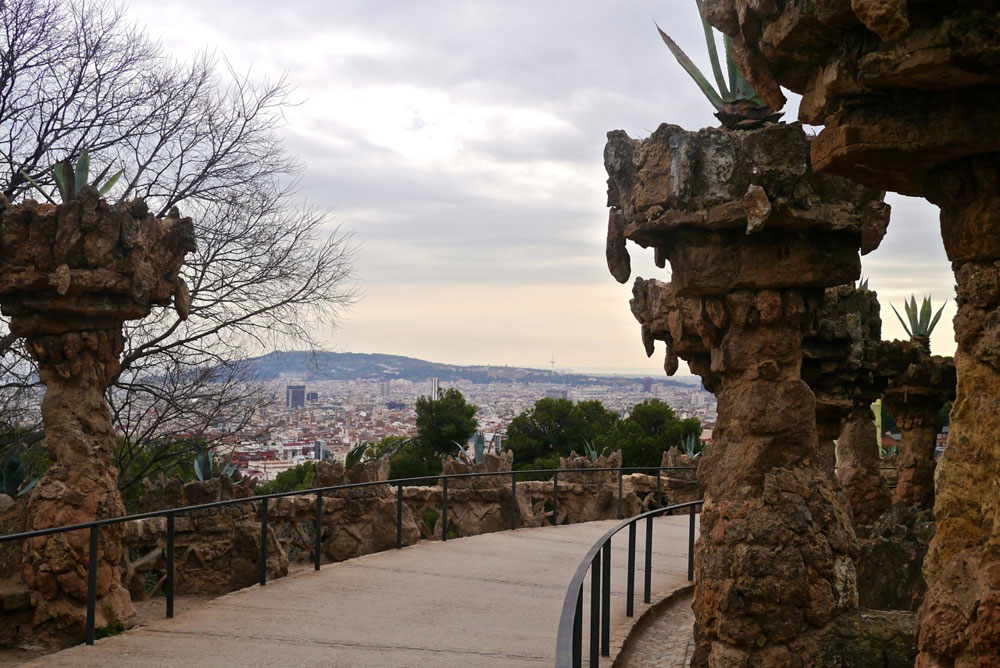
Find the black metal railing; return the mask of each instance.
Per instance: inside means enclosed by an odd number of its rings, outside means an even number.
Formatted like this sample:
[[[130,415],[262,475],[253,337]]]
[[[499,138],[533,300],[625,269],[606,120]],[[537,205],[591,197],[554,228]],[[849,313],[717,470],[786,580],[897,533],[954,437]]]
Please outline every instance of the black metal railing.
[[[618,518],[622,519],[622,480],[624,473],[656,471],[657,483],[656,501],[663,505],[662,475],[664,471],[693,471],[697,467],[614,467],[608,468],[559,469],[463,473],[352,483],[219,501],[196,505],[152,511],[88,522],[0,536],[1,543],[82,530],[89,531],[89,547],[86,634],[86,644],[93,645],[95,636],[96,587],[100,532],[102,527],[138,520],[161,517],[166,517],[166,530],[164,594],[166,598],[166,618],[174,617],[174,580],[175,572],[174,551],[175,515],[208,509],[252,503],[260,503],[261,540],[259,558],[259,585],[267,585],[267,569],[269,520],[269,499],[316,494],[316,525],[313,554],[315,571],[320,569],[321,556],[323,497],[325,493],[383,485],[396,486],[396,549],[403,548],[403,485],[430,480],[440,480],[442,487],[441,540],[448,540],[448,480],[494,476],[509,476],[511,480],[511,529],[517,529],[517,512],[516,505],[518,477],[551,474],[553,482],[553,523],[558,523],[558,498],[559,474],[576,473],[588,474],[614,472],[618,473]],[[661,508],[656,512],[667,512],[671,508]]]
[[[671,511],[689,508],[688,547],[688,581],[694,581],[695,508],[705,501],[698,500],[648,511],[623,521],[604,534],[588,551],[579,565],[568,587],[559,620],[555,664],[556,668],[581,668],[583,659],[583,614],[584,582],[589,570],[591,588],[590,597],[589,666],[595,668],[599,666],[601,656],[610,656],[610,645],[611,541],[614,536],[627,527],[628,537],[626,580],[626,617],[632,617],[634,613],[636,560],[635,549],[637,524],[645,518],[644,581],[643,602],[651,603],[652,545],[653,518]]]

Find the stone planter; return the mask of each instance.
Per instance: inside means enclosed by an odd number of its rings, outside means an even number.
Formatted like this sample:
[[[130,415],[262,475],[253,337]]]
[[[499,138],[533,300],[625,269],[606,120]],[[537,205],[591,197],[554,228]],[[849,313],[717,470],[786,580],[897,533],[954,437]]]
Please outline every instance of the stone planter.
[[[880,193],[837,178],[814,175],[809,162],[810,140],[798,125],[774,125],[751,131],[712,129],[691,132],[663,124],[649,138],[638,142],[617,131],[610,133],[604,161],[609,175],[608,267],[621,283],[629,276],[625,239],[654,249],[658,265],[672,264],[671,282],[636,279],[631,309],[640,323],[643,343],[650,355],[658,339],[666,344],[666,372],[672,375],[681,356],[718,398],[718,418],[711,447],[702,458],[697,477],[706,490],[696,557],[696,652],[692,666],[791,665],[791,655],[803,665],[814,665],[824,628],[857,608],[854,560],[858,550],[847,506],[831,473],[817,454],[816,399],[801,375],[803,338],[817,326],[825,288],[854,281],[860,273],[859,248],[866,253],[879,245],[889,217]]]
[[[113,208],[91,187],[85,187],[77,200],[56,206],[27,201],[16,206],[0,199],[0,304],[14,334],[23,337],[46,388],[42,409],[46,447],[54,462],[32,492],[27,507],[27,531],[123,515],[125,511],[117,487],[117,471],[112,465],[115,437],[102,391],[119,369],[119,357],[123,349],[122,322],[147,316],[153,305],[168,305],[176,294],[176,308],[185,318],[190,304],[187,289],[177,277],[185,254],[195,248],[192,222],[173,211],[167,219],[154,219],[141,200]],[[34,621],[38,639],[68,645],[83,638],[89,550],[87,530],[32,539],[25,543],[23,571],[27,585],[38,593]],[[128,592],[120,585],[121,525],[101,530],[97,582],[97,627],[116,621],[128,623],[133,615]]]

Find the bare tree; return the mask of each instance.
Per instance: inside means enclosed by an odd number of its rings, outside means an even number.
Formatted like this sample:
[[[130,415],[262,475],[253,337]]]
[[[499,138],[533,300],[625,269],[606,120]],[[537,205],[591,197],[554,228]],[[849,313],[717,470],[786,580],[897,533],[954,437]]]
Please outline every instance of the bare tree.
[[[241,359],[278,346],[319,347],[311,335],[318,323],[334,323],[340,310],[357,297],[351,277],[353,249],[349,234],[329,226],[327,212],[295,207],[294,194],[300,163],[285,151],[279,133],[291,91],[286,80],[253,80],[206,52],[183,64],[171,59],[137,27],[127,21],[121,7],[104,1],[8,0],[0,4],[0,189],[9,200],[32,195],[25,174],[48,186],[47,167],[88,148],[93,164],[124,169],[124,174],[110,195],[120,202],[141,196],[158,216],[177,206],[195,222],[199,250],[189,257],[183,274],[191,290],[191,313],[186,322],[164,308],[143,321],[127,323],[122,369],[106,393],[123,438],[116,462],[127,486],[187,455],[176,443],[194,443],[208,435],[219,436],[218,424],[237,430],[248,425],[263,396]],[[12,408],[38,381],[26,354],[0,320],[0,350],[3,354],[5,394]]]

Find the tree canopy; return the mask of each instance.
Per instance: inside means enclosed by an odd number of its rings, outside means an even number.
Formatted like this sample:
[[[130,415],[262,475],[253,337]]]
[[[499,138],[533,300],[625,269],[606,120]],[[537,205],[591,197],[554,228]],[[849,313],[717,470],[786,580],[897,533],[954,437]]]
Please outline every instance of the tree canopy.
[[[460,449],[464,449],[466,442],[475,433],[477,426],[476,414],[477,406],[468,404],[460,391],[452,387],[441,392],[439,398],[421,397],[417,399],[415,407],[416,413],[417,441],[421,448],[438,456],[453,455]]]
[[[583,454],[585,440],[595,444],[599,437],[608,435],[619,420],[617,414],[604,408],[600,401],[592,400],[575,403],[567,399],[544,398],[537,400],[533,408],[516,416],[508,426],[505,447],[514,452],[514,466],[519,469],[540,468],[549,468],[557,466],[559,457],[565,457],[572,451]]]
[[[600,401],[592,400],[575,403],[566,399],[543,398],[537,401],[533,408],[516,416],[508,426],[505,446],[513,451],[515,469],[557,468],[559,458],[568,456],[572,451],[583,455],[587,442],[599,452],[606,448],[611,451],[621,450],[623,466],[658,466],[666,449],[678,445],[687,434],[700,434],[700,422],[694,418],[680,420],[668,405],[657,399],[648,400],[634,406],[626,418],[620,420],[617,414],[606,409]]]

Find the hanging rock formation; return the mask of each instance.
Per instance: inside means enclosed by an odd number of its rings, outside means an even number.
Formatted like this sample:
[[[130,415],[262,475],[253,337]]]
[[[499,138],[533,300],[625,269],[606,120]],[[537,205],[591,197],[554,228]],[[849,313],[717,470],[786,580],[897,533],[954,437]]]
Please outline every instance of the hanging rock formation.
[[[874,249],[885,230],[889,212],[879,192],[813,173],[809,161],[810,141],[798,125],[774,125],[751,131],[704,130],[691,132],[663,124],[645,141],[632,140],[621,131],[610,132],[605,154],[609,185],[609,267],[619,282],[628,278],[624,239],[655,250],[658,265],[672,264],[672,283],[636,279],[631,309],[641,324],[642,341],[650,355],[657,339],[666,343],[668,375],[676,370],[680,356],[718,398],[718,419],[711,447],[703,457],[698,476],[706,491],[696,558],[696,666],[817,665],[824,631],[857,608],[854,561],[858,550],[845,500],[818,452],[814,395],[801,376],[803,338],[817,330],[824,288],[851,282],[860,274],[859,248]]]
[[[196,247],[191,219],[181,219],[175,209],[167,219],[154,219],[141,200],[111,208],[92,187],[84,187],[76,200],[56,206],[28,200],[15,206],[0,198],[0,302],[13,334],[24,337],[46,389],[42,410],[46,447],[54,462],[32,492],[27,509],[27,531],[123,515],[124,511],[112,461],[115,437],[102,391],[117,372],[123,345],[122,322],[147,316],[153,305],[169,305],[175,293],[187,296],[177,276],[185,254]],[[38,639],[64,644],[82,640],[87,589],[87,567],[90,553],[88,530],[31,539],[25,543],[24,580],[38,595],[34,619]],[[129,593],[120,585],[121,525],[101,530],[97,574],[97,627],[114,622],[129,623],[133,614]],[[186,299],[178,299],[177,308],[186,312]]]
[[[806,3],[783,0],[704,0],[704,15],[731,37],[746,75],[768,102],[780,102],[779,84],[803,95],[799,113],[802,121],[826,126],[811,146],[812,161],[817,170],[841,175],[871,186],[924,197],[941,207],[941,231],[956,278],[958,313],[955,319],[957,389],[950,422],[949,446],[937,469],[935,511],[937,530],[923,568],[929,590],[920,614],[920,666],[999,665],[1000,648],[1000,581],[993,574],[1000,566],[1000,497],[995,490],[1000,471],[1000,200],[1000,127],[995,118],[1000,96],[1000,10],[994,1],[922,2],[915,0],[828,0]]]

